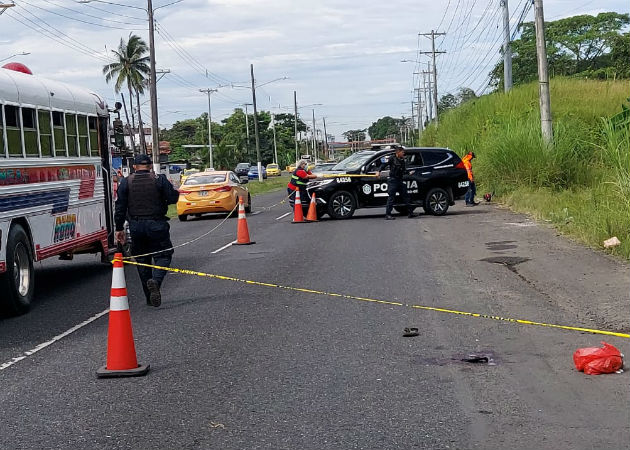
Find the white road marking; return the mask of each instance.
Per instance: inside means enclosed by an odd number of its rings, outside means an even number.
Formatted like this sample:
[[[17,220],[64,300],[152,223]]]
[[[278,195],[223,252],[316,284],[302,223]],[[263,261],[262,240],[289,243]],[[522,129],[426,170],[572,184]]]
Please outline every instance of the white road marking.
[[[0,365],[0,371],[6,369],[20,361],[25,359],[43,349],[67,336],[92,322],[109,313],[109,309],[105,309],[105,310],[95,315],[49,340],[38,345],[32,349],[24,352],[21,356],[15,357],[11,360]]]
[[[291,212],[288,212],[286,213],[281,216],[276,218],[275,220],[279,220],[291,214]]]
[[[256,211],[249,214],[252,216],[257,215],[261,213],[263,211]]]
[[[215,254],[233,245],[236,241],[233,241],[216,250],[211,252],[211,254]]]

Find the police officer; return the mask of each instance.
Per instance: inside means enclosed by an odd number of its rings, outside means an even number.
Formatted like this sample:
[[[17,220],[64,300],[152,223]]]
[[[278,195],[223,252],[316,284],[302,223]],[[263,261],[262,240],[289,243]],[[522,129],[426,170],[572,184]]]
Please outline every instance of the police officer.
[[[406,172],[404,147],[400,146],[394,146],[396,155],[390,156],[388,160],[381,164],[379,171],[376,175],[380,177],[380,172],[389,166],[389,175],[387,180],[388,188],[388,198],[386,206],[386,211],[385,220],[392,220],[396,219],[391,214],[396,198],[396,194],[398,193],[403,204],[407,206],[409,219],[417,216],[413,213],[414,207],[412,207],[409,201],[409,196],[407,191],[407,187],[403,179]]]
[[[151,171],[152,162],[149,156],[145,154],[135,156],[134,165],[135,172],[121,181],[118,190],[118,196],[115,207],[115,218],[116,240],[121,243],[125,243],[124,221],[128,219],[132,243],[131,250],[134,255],[141,255],[151,252],[151,255],[136,257],[137,261],[141,263],[169,267],[173,253],[172,244],[170,240],[168,219],[166,215],[169,205],[177,202],[179,194],[164,175],[157,175]],[[141,266],[137,266],[147,304],[157,307],[161,305],[161,297],[160,288],[166,273],[165,271]]]
[[[309,179],[315,179],[318,177],[307,169],[307,160],[301,159],[297,164],[296,170],[292,173],[291,178],[287,186],[287,191],[291,208],[294,208],[295,197],[295,193],[298,189],[300,192],[300,200],[303,205],[307,201],[308,195],[306,187],[308,183]]]

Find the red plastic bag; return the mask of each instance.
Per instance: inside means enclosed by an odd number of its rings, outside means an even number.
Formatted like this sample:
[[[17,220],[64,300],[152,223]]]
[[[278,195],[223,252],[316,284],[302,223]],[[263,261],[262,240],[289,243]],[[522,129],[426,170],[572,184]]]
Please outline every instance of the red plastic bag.
[[[573,358],[577,371],[584,371],[585,374],[594,375],[609,373],[614,373],[623,367],[623,356],[619,350],[614,346],[602,341],[603,348],[596,347],[582,348],[575,351]]]

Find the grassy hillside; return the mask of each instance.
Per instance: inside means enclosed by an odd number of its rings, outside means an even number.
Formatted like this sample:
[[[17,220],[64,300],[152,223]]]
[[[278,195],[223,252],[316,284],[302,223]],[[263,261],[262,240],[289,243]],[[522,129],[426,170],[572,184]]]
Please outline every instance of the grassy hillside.
[[[629,81],[600,81],[556,79],[551,82],[551,103],[554,132],[554,147],[546,148],[541,139],[538,98],[538,84],[534,83],[516,88],[508,94],[492,94],[467,103],[440,116],[440,128],[428,127],[422,138],[422,145],[448,146],[461,154],[474,150],[477,157],[473,164],[478,186],[478,194],[495,191],[497,199],[517,211],[529,213],[538,220],[550,222],[562,232],[594,247],[602,248],[604,239],[617,236],[623,244],[610,252],[630,258],[630,132],[627,126],[615,127],[611,118],[621,112],[622,106],[630,95]]]

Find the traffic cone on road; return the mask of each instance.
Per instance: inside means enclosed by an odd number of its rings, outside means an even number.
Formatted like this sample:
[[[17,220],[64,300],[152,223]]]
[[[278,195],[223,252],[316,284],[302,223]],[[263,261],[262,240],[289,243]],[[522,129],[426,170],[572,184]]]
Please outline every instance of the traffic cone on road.
[[[111,377],[117,377],[140,376],[145,375],[149,370],[149,365],[139,365],[137,361],[132,329],[123,264],[123,253],[116,253],[113,262],[113,272],[110,301],[107,359],[106,365],[97,370],[98,378]]]
[[[294,217],[292,223],[302,223],[304,222],[304,218],[301,201],[300,196],[300,191],[299,189],[295,191],[294,213]]]
[[[318,222],[317,213],[315,193],[313,192],[311,195],[311,199],[308,211],[306,218],[306,222]]]
[[[255,244],[255,242],[250,240],[248,228],[244,206],[242,197],[239,197],[238,227],[237,228],[237,240],[234,245],[246,245]]]

